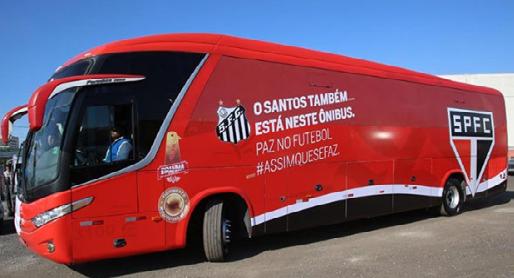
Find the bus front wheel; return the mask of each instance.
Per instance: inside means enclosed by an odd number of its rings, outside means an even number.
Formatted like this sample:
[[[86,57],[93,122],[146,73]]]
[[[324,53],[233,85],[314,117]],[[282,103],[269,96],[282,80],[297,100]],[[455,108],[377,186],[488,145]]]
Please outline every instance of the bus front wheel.
[[[208,261],[215,262],[219,262],[224,261],[229,252],[229,246],[232,239],[232,222],[227,216],[227,214],[224,210],[224,202],[219,199],[214,199],[207,203],[204,215],[203,224],[203,246],[205,255]]]

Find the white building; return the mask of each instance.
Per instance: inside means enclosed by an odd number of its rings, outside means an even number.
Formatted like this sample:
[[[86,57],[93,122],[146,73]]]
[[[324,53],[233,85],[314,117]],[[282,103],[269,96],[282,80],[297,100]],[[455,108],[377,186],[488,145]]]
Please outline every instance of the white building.
[[[14,149],[18,149],[19,147],[19,138],[15,136],[13,136],[11,135],[8,142],[8,146]]]
[[[446,75],[441,75],[440,77],[470,84],[490,87],[498,90],[504,94],[507,116],[508,143],[510,152],[510,156],[514,156],[514,73],[502,73],[500,74],[468,74]]]
[[[3,145],[3,144],[0,140],[0,161],[12,158],[12,156],[18,152],[19,144],[19,138],[11,135],[7,145]]]

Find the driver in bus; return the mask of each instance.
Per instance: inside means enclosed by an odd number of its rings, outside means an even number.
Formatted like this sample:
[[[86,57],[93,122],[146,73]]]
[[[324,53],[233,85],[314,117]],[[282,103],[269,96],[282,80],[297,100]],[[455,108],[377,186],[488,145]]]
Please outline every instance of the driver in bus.
[[[107,150],[105,157],[102,162],[109,163],[117,161],[127,160],[132,150],[132,144],[130,143],[130,139],[126,138],[125,135],[124,129],[120,127],[114,127],[111,131],[111,137],[113,141]]]

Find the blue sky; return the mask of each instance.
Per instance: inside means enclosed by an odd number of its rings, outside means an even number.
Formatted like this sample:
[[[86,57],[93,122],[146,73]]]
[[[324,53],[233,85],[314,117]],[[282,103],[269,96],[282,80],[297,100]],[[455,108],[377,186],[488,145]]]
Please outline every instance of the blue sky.
[[[151,34],[185,32],[200,32],[221,33],[303,47],[371,60],[433,74],[514,72],[514,0],[454,1],[433,0],[405,1],[390,0],[328,1],[107,1],[18,1],[1,1],[0,9],[0,115],[19,104],[26,103],[34,90],[45,82],[55,69],[68,59],[85,50],[111,41]],[[26,122],[19,122],[14,134],[24,138]]]

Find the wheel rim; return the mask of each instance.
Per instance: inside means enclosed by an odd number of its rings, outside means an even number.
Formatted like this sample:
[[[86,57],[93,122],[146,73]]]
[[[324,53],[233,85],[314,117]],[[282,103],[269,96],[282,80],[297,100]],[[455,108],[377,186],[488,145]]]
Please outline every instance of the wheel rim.
[[[231,232],[232,234],[231,227],[232,225],[230,220],[225,218],[223,218],[222,223],[222,237],[223,245],[226,246],[231,242]]]
[[[446,202],[449,208],[451,209],[455,209],[459,205],[460,199],[460,195],[458,190],[457,187],[453,186],[451,186],[446,193]]]

